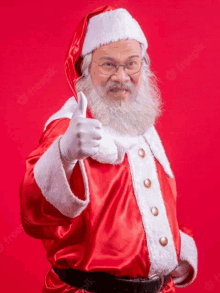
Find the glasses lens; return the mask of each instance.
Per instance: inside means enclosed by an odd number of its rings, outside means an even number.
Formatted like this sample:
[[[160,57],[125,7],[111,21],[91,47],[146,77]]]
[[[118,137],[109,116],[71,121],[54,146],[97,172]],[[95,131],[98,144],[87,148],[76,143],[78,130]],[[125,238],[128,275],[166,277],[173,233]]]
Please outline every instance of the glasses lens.
[[[141,65],[141,61],[137,60],[139,61],[131,61],[126,64],[126,72],[131,75],[137,73],[140,69]]]
[[[140,70],[142,62],[139,60],[135,61],[131,61],[125,64],[124,66],[127,73],[127,74],[131,75],[136,73]],[[117,64],[113,62],[106,62],[104,63],[99,65],[100,69],[101,72],[106,75],[111,75],[115,73],[116,72]]]
[[[100,67],[101,71],[105,74],[113,74],[115,72],[116,68],[116,64],[111,62],[105,62],[107,63],[103,63]]]

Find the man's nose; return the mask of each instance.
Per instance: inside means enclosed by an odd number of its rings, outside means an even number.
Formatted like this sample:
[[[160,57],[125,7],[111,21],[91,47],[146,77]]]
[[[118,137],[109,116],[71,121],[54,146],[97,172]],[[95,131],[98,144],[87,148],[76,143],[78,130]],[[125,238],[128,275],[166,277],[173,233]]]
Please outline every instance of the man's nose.
[[[130,80],[130,77],[124,69],[123,66],[120,66],[116,72],[111,76],[112,81],[117,81],[121,83],[125,82]]]

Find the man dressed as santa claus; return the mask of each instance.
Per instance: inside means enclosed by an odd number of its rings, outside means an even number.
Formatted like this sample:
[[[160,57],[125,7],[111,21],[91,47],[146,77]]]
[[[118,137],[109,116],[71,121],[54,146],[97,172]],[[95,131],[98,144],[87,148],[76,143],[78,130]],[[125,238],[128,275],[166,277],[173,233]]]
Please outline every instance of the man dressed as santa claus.
[[[138,23],[125,9],[104,6],[94,10],[83,18],[76,30],[66,57],[65,68],[67,79],[74,94],[59,111],[50,117],[45,126],[39,145],[27,158],[27,170],[20,189],[21,207],[21,219],[25,230],[28,235],[42,240],[51,267],[45,279],[43,293],[74,293],[92,292],[103,293],[136,293],[176,292],[176,288],[186,287],[195,280],[197,273],[197,249],[191,231],[178,223],[176,212],[176,192],[175,179],[160,139],[154,126],[156,118],[162,114],[160,93],[154,75],[150,69],[150,61],[147,53],[148,43],[144,34]]]

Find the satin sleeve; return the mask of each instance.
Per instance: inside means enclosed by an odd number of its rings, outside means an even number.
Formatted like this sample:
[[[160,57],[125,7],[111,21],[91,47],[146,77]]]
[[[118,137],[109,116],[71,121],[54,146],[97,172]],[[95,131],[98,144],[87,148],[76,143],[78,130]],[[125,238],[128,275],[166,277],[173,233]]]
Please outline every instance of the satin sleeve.
[[[176,287],[179,288],[183,288],[188,286],[193,283],[196,278],[198,271],[198,253],[196,244],[194,238],[194,231],[191,229],[182,225],[183,224],[179,224],[179,230],[181,242],[180,256],[179,261],[179,265],[177,269],[178,274],[176,275],[178,276],[173,277],[173,281]],[[186,268],[188,268],[187,270],[186,272]]]
[[[59,140],[65,132],[69,124],[70,119],[62,118],[51,122],[47,127],[40,139],[39,144],[35,150],[26,158],[26,171],[20,187],[20,212],[22,225],[25,231],[28,235],[38,239],[54,239],[55,235],[54,230],[56,227],[70,225],[75,217],[88,205],[88,199],[76,196],[71,190],[59,152],[58,146]],[[78,163],[73,167],[80,172]]]

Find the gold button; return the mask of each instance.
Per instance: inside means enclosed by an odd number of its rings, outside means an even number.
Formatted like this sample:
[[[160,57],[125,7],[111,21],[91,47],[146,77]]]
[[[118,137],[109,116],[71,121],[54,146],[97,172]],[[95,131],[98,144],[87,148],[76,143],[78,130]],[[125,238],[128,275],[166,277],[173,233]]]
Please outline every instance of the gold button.
[[[159,241],[162,246],[166,246],[168,242],[168,239],[165,237],[161,237],[159,240]]]
[[[158,209],[156,208],[158,207],[152,207],[151,209],[151,213],[155,216],[157,216],[159,213]]]
[[[144,179],[144,185],[147,189],[148,188],[151,186],[151,182],[150,179],[146,179],[145,181]]]
[[[143,148],[142,148],[138,150],[138,153],[140,157],[145,157],[145,152]]]

